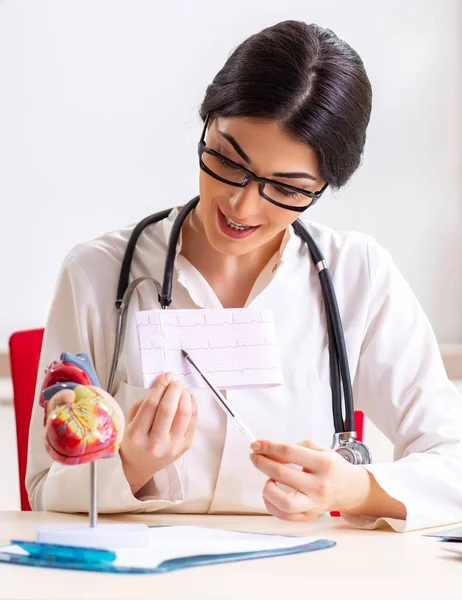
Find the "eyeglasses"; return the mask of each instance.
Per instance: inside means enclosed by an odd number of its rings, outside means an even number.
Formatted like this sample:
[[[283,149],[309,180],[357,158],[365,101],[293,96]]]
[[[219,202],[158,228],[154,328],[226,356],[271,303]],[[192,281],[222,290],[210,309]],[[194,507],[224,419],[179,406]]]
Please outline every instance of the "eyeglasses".
[[[198,146],[198,151],[200,168],[206,173],[217,180],[229,185],[242,188],[252,181],[258,182],[259,188],[259,194],[267,201],[281,208],[297,212],[303,212],[317,201],[328,186],[327,182],[319,191],[313,192],[267,178],[258,177],[251,171],[216,151],[206,146],[205,137],[209,121],[209,114],[207,116]],[[307,204],[306,197],[311,201]]]

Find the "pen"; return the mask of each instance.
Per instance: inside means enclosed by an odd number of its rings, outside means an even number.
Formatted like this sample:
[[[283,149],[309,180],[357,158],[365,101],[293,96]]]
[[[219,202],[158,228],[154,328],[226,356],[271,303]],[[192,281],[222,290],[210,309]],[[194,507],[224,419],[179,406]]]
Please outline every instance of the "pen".
[[[11,540],[11,544],[17,545],[30,554],[29,557],[36,558],[53,563],[67,562],[82,563],[103,563],[112,562],[116,559],[116,555],[113,551],[99,548],[92,548],[45,543],[20,540]]]
[[[210,382],[191,356],[183,348],[181,351],[183,355],[194,368],[207,386],[210,389],[221,408],[232,418],[250,443],[254,442],[256,438],[249,430],[227,403],[225,398],[215,386]]]

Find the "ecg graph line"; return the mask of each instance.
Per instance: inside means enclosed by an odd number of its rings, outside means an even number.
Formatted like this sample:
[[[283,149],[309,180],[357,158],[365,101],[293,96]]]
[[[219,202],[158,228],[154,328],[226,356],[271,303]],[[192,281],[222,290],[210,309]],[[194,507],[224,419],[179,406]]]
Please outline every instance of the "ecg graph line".
[[[274,320],[271,311],[250,309],[216,310],[196,310],[158,311],[145,311],[137,314],[136,326],[143,378],[147,383],[166,370],[172,371],[177,377],[197,380],[197,372],[180,357],[180,350],[201,353],[207,366],[204,371],[209,377],[216,377],[216,384],[233,385],[233,381],[239,384],[271,385],[281,381],[281,372]]]
[[[239,325],[260,324],[275,324],[272,320],[268,321],[264,319],[262,313],[260,313],[260,320],[252,319],[249,321],[236,321],[235,317],[235,313],[232,313],[231,322],[227,321],[221,322],[208,322],[206,313],[205,315],[204,313],[202,322],[199,322],[191,324],[186,324],[180,323],[180,316],[175,315],[176,323],[166,323],[162,315],[159,315],[159,323],[151,323],[151,315],[148,315],[148,323],[139,322],[136,326],[137,328],[142,327],[159,327],[163,334],[163,329],[171,327],[176,328],[193,328],[198,326],[201,327],[214,327]],[[170,314],[166,317],[169,318]]]
[[[210,373],[214,375],[217,373],[221,373],[240,372],[242,375],[244,371],[269,371],[278,370],[278,367],[244,367],[236,369],[226,369],[204,370],[205,373]],[[178,376],[197,375],[195,371],[190,370],[185,372],[175,372],[175,375]],[[157,371],[151,372],[144,371],[143,374],[146,376],[151,376],[157,375],[164,372],[161,370]]]
[[[154,342],[152,340],[150,346],[140,346],[140,350],[160,350],[169,352],[170,351],[180,352],[183,349],[187,351],[193,351],[202,350],[206,351],[210,350],[223,349],[234,348],[232,349],[241,348],[266,347],[272,347],[276,348],[278,346],[276,344],[268,342],[265,337],[264,343],[260,344],[259,343],[245,344],[240,343],[238,339],[235,345],[231,344],[224,346],[220,346],[212,345],[209,340],[207,347],[200,346],[198,347],[185,347],[183,346],[179,348],[171,347],[173,348],[167,348],[164,346],[154,346]]]

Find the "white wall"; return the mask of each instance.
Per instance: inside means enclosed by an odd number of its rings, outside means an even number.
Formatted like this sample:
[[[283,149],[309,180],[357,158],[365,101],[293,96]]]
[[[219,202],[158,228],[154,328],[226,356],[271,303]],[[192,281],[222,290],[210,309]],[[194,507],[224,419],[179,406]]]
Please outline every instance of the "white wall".
[[[457,0],[318,0],[253,1],[237,0],[227,3],[210,0],[165,2],[142,0],[5,0],[0,6],[0,349],[5,350],[9,333],[16,328],[43,326],[61,259],[74,244],[142,217],[161,208],[184,202],[196,193],[197,169],[195,147],[200,130],[197,111],[205,89],[232,49],[248,35],[280,20],[291,18],[317,22],[334,30],[361,53],[374,87],[374,106],[365,160],[360,171],[341,194],[327,196],[308,215],[337,227],[357,229],[370,233],[389,249],[425,307],[441,342],[462,341],[461,212],[462,178],[462,28],[461,3]]]

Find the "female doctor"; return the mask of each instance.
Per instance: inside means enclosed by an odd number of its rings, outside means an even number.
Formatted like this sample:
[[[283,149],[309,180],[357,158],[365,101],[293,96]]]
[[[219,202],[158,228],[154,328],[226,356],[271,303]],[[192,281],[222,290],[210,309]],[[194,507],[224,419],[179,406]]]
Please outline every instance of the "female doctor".
[[[191,392],[163,373],[149,390],[142,385],[134,317],[136,311],[159,308],[150,282],[138,286],[127,313],[126,335],[114,379],[114,397],[126,416],[126,428],[119,454],[98,464],[98,508],[100,512],[269,513],[286,520],[309,521],[326,511],[337,510],[358,527],[372,528],[386,522],[398,531],[462,521],[462,401],[446,375],[432,329],[418,302],[386,252],[372,239],[359,233],[341,233],[311,221],[307,226],[329,265],[342,319],[356,408],[363,411],[394,444],[394,463],[352,465],[332,449],[333,425],[326,318],[317,272],[306,246],[290,226],[302,212],[316,201],[327,186],[337,189],[345,185],[360,164],[371,110],[371,89],[362,61],[353,49],[328,29],[289,20],[268,28],[245,40],[232,54],[207,89],[200,111],[205,127],[200,146],[200,201],[183,223],[173,270],[173,299],[170,309],[238,307],[272,308],[275,318],[285,385],[268,389],[227,390],[228,401],[259,440],[250,448],[207,390]],[[89,353],[101,383],[108,380],[115,334],[115,294],[122,260],[133,226],[129,226],[75,247],[64,260],[46,328],[37,391],[46,366],[64,351]],[[52,462],[43,445],[43,418],[37,393],[30,430],[27,483],[31,505],[35,510],[88,511],[89,465],[67,466]],[[145,229],[137,243],[130,273],[132,279],[148,275],[162,282],[168,240],[178,211],[175,207],[165,219]],[[67,390],[52,398],[55,404],[66,400]]]

